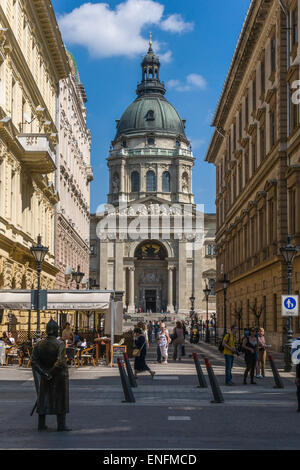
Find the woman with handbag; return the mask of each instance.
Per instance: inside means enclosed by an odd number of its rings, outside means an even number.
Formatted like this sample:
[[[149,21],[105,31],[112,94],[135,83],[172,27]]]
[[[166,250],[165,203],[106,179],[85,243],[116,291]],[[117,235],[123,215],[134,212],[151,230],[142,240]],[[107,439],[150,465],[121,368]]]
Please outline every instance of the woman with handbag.
[[[133,351],[133,355],[135,359],[134,366],[134,372],[135,378],[137,378],[137,374],[142,372],[147,371],[151,374],[153,380],[155,372],[150,369],[146,363],[146,339],[141,328],[135,328],[134,333],[134,338],[135,348]]]
[[[174,344],[173,359],[175,362],[178,357],[179,362],[180,360],[181,362],[182,352],[182,347],[184,343],[184,330],[181,322],[177,321],[171,337],[172,341],[173,346]]]

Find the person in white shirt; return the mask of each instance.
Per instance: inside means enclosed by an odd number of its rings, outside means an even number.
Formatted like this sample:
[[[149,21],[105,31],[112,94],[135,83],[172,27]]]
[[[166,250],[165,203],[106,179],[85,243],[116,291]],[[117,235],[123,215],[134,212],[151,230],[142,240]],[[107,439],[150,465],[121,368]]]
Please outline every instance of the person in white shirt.
[[[166,328],[164,323],[162,323],[160,331],[158,332],[157,339],[158,345],[160,349],[161,355],[163,359],[162,364],[167,364],[168,362],[168,347],[170,342],[170,338],[168,330]]]
[[[15,339],[13,337],[11,332],[8,333],[8,338],[11,345],[15,345]]]

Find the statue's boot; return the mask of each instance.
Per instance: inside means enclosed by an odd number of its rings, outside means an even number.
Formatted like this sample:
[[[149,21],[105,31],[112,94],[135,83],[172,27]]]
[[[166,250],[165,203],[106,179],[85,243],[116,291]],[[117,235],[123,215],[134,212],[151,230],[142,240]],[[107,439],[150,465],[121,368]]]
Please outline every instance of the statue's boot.
[[[65,431],[71,431],[71,429],[66,426],[66,414],[60,414],[58,415],[57,416],[57,430],[58,432]]]
[[[46,419],[46,415],[38,415],[38,431],[43,431],[47,429],[47,426],[45,425]]]

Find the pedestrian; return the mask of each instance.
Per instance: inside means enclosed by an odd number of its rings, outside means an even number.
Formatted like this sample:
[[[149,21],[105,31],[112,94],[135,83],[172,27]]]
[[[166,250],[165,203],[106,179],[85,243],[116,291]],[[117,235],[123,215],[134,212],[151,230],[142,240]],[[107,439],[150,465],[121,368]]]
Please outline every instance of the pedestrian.
[[[160,349],[161,355],[163,359],[162,364],[167,364],[168,362],[168,349],[170,341],[170,338],[168,330],[166,328],[164,322],[163,324],[162,322],[160,331],[158,333],[158,345]]]
[[[245,356],[246,368],[244,374],[244,380],[243,382],[246,386],[247,382],[247,377],[250,370],[250,374],[251,384],[257,384],[254,380],[255,367],[257,360],[258,344],[258,340],[256,336],[256,330],[254,327],[250,329],[249,336],[244,337],[242,345],[243,351],[245,352]]]
[[[153,328],[154,332],[155,340],[157,335],[157,334],[160,328],[159,326],[159,322],[157,320],[154,324]]]
[[[296,376],[295,383],[297,387],[297,395],[298,407],[296,411],[299,412],[300,412],[300,363],[296,365]]]
[[[148,324],[148,329],[147,327],[148,332],[148,336],[149,344],[153,343],[152,342],[153,326],[153,325],[151,320]]]
[[[146,324],[141,321],[139,321],[136,326],[136,327],[141,329],[142,330],[146,340],[146,344],[147,350],[150,346],[149,345],[148,333],[147,329]]]
[[[15,338],[13,337],[11,332],[8,332],[8,338],[11,345],[15,345]]]
[[[173,360],[176,361],[177,357],[179,361],[181,361],[183,350],[182,352],[182,347],[184,344],[184,330],[182,326],[182,322],[178,321],[177,321],[171,337],[172,339],[172,343],[174,347],[173,356]]]
[[[64,341],[68,340],[69,342],[71,339],[72,343],[74,339],[74,334],[70,327],[70,323],[68,321],[65,326],[65,328],[62,333],[62,340]]]
[[[188,332],[184,321],[181,321],[183,330],[184,332],[184,338],[185,340],[188,335]],[[185,356],[185,345],[183,342],[182,349],[182,356]]]
[[[259,328],[258,335],[258,355],[256,373],[256,377],[261,379],[261,378],[265,377],[266,354],[266,350],[268,346],[265,341],[264,330],[264,328]]]
[[[10,341],[6,333],[7,332],[3,332],[1,340],[7,345],[11,345]]]
[[[147,364],[146,363],[146,339],[144,333],[144,332],[141,328],[137,327],[134,330],[134,338],[135,348],[139,350],[140,351],[139,356],[135,356],[134,367],[134,374],[137,379],[137,374],[142,372],[147,371],[151,374],[153,380],[155,373],[155,372],[151,370]]]
[[[235,341],[236,327],[235,325],[232,325],[229,332],[226,333],[223,339],[223,343],[222,343],[224,348],[223,352],[225,359],[225,384],[230,386],[235,384],[232,381],[232,370],[234,359],[234,354],[237,353],[235,345]]]

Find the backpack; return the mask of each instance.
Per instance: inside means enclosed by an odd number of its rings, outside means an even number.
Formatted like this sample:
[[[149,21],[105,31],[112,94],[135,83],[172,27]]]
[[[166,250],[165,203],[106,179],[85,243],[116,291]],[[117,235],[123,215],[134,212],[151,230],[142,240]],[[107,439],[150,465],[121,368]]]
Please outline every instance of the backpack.
[[[221,342],[219,344],[218,350],[219,350],[221,354],[222,352],[223,354],[224,350],[223,342],[226,335],[229,335],[229,333],[225,333],[222,338]]]

